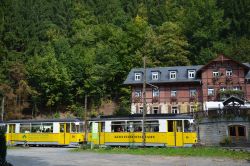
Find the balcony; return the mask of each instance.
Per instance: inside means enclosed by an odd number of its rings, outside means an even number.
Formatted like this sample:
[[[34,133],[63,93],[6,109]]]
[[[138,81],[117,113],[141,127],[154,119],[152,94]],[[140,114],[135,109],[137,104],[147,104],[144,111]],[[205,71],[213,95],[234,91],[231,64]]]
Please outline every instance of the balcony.
[[[141,103],[142,101],[142,97],[140,96],[136,96],[134,97],[133,98],[133,103]]]
[[[177,101],[177,97],[175,96],[171,96],[170,100],[171,98],[171,102],[176,102]]]
[[[191,96],[190,96],[189,100],[191,101],[189,102],[196,102],[197,100],[197,96],[195,95]]]
[[[154,96],[152,99],[152,103],[155,103],[159,102],[159,96]]]

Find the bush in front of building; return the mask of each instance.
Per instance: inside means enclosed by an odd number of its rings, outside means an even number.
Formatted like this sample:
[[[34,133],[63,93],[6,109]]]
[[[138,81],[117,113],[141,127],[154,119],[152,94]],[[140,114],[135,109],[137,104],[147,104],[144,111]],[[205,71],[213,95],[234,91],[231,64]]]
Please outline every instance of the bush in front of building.
[[[223,146],[230,146],[232,143],[231,139],[229,137],[225,137],[221,142],[220,140],[220,145]]]

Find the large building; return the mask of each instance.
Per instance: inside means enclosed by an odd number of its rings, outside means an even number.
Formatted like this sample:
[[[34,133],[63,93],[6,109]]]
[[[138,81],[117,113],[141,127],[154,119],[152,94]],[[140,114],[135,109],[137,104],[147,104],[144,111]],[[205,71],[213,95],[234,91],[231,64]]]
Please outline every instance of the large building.
[[[162,67],[150,68],[146,68],[146,81],[147,83],[146,92],[147,114],[175,113],[188,113],[196,111],[202,111],[212,109],[223,108],[223,101],[230,96],[233,95],[245,101],[250,101],[250,63],[240,63],[229,58],[223,55],[219,55],[217,58],[209,62],[205,65],[187,66]],[[132,99],[131,110],[132,114],[142,113],[143,109],[143,99],[142,94],[143,80],[145,75],[142,68],[135,68],[130,71],[124,84],[131,86],[132,90],[131,99]]]

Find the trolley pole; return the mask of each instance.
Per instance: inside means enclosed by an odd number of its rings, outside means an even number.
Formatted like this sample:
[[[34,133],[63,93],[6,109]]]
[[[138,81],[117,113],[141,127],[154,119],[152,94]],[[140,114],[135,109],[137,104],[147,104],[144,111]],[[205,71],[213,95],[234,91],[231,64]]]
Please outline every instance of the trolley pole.
[[[143,138],[142,146],[145,147],[146,145],[146,141],[145,126],[145,122],[147,109],[146,102],[146,58],[144,55],[143,60],[144,72],[143,79],[144,77],[143,82],[143,112],[142,127],[142,140]]]
[[[85,132],[84,139],[84,143],[88,144],[87,143],[88,139],[87,140],[88,136],[88,130],[87,132],[88,128],[87,113],[87,96],[85,93],[85,103],[84,108],[85,106],[84,119],[84,123],[85,121],[84,128],[85,126],[84,130]]]

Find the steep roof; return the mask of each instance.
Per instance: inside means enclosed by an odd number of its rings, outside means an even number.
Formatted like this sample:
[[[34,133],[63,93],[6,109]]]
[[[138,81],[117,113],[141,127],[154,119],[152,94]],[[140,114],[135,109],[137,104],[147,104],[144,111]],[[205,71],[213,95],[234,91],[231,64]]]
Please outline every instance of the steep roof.
[[[146,82],[149,83],[153,84],[156,83],[167,83],[186,82],[200,82],[201,80],[197,78],[193,78],[193,79],[188,78],[188,70],[198,70],[203,66],[201,65],[197,65],[195,66],[181,66],[165,67],[147,68],[146,71]],[[129,73],[124,83],[125,84],[129,85],[130,84],[141,84],[143,83],[143,79],[142,79],[139,81],[135,81],[134,76],[135,73],[142,73],[142,76],[144,72],[143,68],[133,68]],[[152,80],[152,72],[157,72],[155,71],[159,72],[159,79],[157,80]],[[176,79],[170,79],[170,75],[169,77],[170,71],[176,71],[177,75]]]
[[[250,69],[247,74],[246,75],[246,79],[250,79]],[[250,64],[248,63],[242,63],[245,65],[249,67],[250,68]]]

